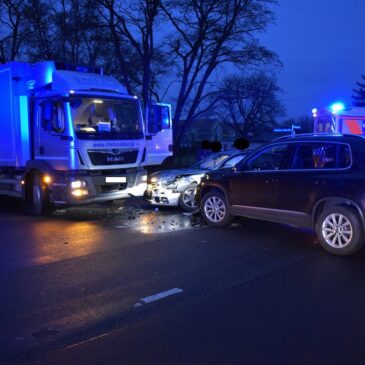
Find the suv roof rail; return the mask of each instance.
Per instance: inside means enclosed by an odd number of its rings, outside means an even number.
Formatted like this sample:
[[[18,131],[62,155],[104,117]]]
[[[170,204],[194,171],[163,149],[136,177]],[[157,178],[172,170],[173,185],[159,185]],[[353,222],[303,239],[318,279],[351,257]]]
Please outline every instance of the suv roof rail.
[[[298,138],[303,137],[323,137],[340,136],[357,138],[364,139],[365,136],[361,135],[352,134],[332,133],[301,133],[303,134],[288,135],[279,137],[272,140],[272,142],[275,142],[281,140],[285,140]]]

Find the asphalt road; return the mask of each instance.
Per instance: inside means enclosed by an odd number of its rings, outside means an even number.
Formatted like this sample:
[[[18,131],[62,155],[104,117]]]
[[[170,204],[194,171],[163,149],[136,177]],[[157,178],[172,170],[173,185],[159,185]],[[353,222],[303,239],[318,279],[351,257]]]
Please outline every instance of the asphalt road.
[[[0,360],[0,364],[86,364],[90,365],[145,364],[363,364],[365,360],[365,250],[349,258],[338,258],[325,253],[318,245],[313,232],[288,226],[250,220],[239,221],[227,229],[212,229],[201,224],[199,219],[172,209],[154,210],[135,199],[122,206],[94,206],[58,211],[48,218],[25,216],[16,200],[0,199]]]

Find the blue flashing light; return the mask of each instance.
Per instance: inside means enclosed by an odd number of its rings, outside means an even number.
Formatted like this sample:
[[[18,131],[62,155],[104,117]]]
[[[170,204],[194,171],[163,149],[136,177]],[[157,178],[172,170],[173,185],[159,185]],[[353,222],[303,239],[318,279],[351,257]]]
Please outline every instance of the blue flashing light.
[[[75,171],[76,165],[76,156],[75,137],[74,127],[73,125],[71,112],[70,103],[68,102],[69,103],[65,103],[65,104],[67,119],[68,132],[72,139],[70,142],[70,168]]]
[[[312,110],[312,114],[315,115],[318,113],[318,109],[317,108],[313,108]]]
[[[54,68],[53,64],[49,64],[47,68],[45,74],[45,83],[48,84],[52,82],[52,76],[54,69]]]
[[[345,110],[345,104],[341,102],[337,102],[333,104],[332,104],[330,108],[331,112],[334,114],[336,114]]]
[[[19,98],[20,116],[20,127],[21,137],[22,145],[21,143],[22,154],[21,159],[22,157],[22,162],[25,166],[25,162],[30,159],[29,158],[29,128],[28,117],[29,119],[28,110],[28,97],[26,96],[20,96]]]

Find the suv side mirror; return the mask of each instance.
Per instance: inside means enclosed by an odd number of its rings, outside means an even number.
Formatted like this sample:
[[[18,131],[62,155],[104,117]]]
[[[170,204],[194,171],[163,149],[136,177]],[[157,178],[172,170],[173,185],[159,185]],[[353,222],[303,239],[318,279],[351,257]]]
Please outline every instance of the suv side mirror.
[[[247,167],[247,161],[244,160],[240,162],[234,167],[234,171],[237,172],[244,171]]]

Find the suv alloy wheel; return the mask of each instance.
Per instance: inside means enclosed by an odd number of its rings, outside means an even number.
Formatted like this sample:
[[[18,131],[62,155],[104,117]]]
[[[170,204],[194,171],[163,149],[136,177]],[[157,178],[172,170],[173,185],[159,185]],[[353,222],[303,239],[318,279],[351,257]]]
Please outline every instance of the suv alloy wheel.
[[[228,225],[233,221],[233,216],[230,214],[228,205],[225,197],[223,193],[217,190],[213,190],[204,195],[202,201],[201,208],[202,206],[202,215],[207,224],[218,227],[223,227]]]
[[[344,206],[334,206],[324,210],[321,214],[316,224],[316,229],[317,235],[323,248],[332,254],[341,255],[351,255],[361,248],[364,242],[364,235],[362,225],[357,213],[353,208]]]

